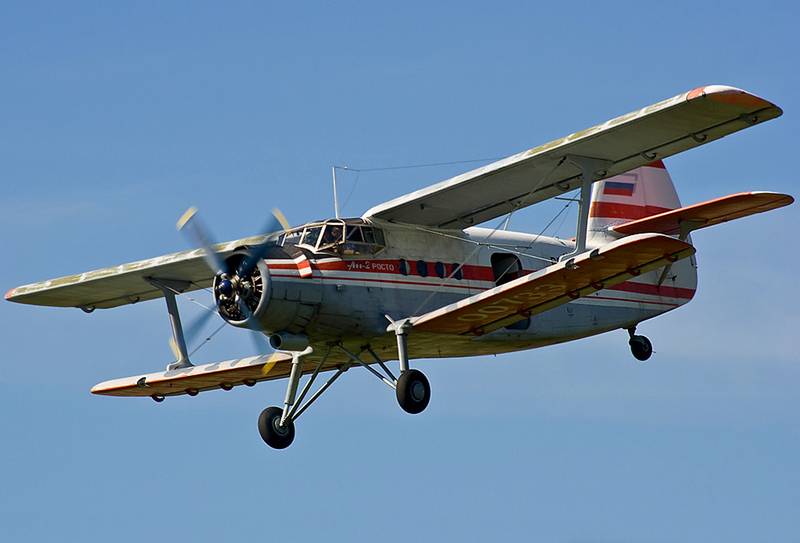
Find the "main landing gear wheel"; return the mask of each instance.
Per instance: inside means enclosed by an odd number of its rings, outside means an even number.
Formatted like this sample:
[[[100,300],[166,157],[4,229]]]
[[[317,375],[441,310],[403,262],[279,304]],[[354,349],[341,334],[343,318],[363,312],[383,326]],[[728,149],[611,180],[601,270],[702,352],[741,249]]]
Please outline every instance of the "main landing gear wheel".
[[[653,352],[653,348],[651,342],[646,336],[640,335],[632,335],[629,341],[629,345],[632,353],[635,358],[640,361],[645,361],[649,359]]]
[[[289,446],[293,441],[295,434],[294,422],[290,421],[286,421],[281,427],[280,423],[283,411],[280,407],[268,407],[261,412],[258,421],[258,429],[261,436],[265,443],[271,447],[277,449],[283,449]]]
[[[411,414],[417,414],[422,412],[427,406],[430,400],[431,391],[429,382],[423,373],[413,368],[402,373],[396,383],[396,394],[399,405],[405,411]]]

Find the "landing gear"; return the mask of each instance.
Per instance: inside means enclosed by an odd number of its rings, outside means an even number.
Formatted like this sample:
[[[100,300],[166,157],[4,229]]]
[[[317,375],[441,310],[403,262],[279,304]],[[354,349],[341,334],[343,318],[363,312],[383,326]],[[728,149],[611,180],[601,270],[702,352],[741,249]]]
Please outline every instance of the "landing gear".
[[[359,351],[353,352],[341,343],[329,345],[327,353],[319,359],[309,379],[298,393],[301,377],[304,372],[302,358],[314,351],[310,346],[301,352],[292,352],[292,364],[289,376],[283,408],[277,407],[267,407],[260,415],[258,421],[259,433],[266,444],[275,449],[284,449],[293,442],[295,434],[295,420],[317,399],[346,371],[354,364],[361,365],[390,388],[395,390],[398,403],[403,410],[411,414],[418,414],[425,410],[430,401],[431,389],[429,382],[425,375],[418,370],[409,368],[407,348],[407,334],[410,326],[406,321],[396,323],[395,329],[398,345],[398,355],[401,373],[398,379],[369,345],[362,346]],[[351,361],[338,366],[336,372],[304,402],[303,402],[334,347],[350,357]],[[368,352],[375,362],[368,362],[361,358],[364,352]],[[372,364],[376,364],[385,374],[380,373]]]
[[[429,382],[423,373],[418,370],[409,368],[407,337],[411,326],[407,320],[392,323],[396,336],[401,374],[396,383],[396,397],[401,408],[411,414],[421,413],[427,406],[430,400],[431,391]]]
[[[401,408],[408,413],[413,414],[421,413],[427,406],[430,400],[431,391],[429,382],[424,374],[418,370],[411,369],[402,373],[397,381],[396,388],[396,394],[397,400]]]
[[[647,360],[652,356],[653,350],[652,344],[646,336],[635,334],[635,327],[628,330],[630,338],[629,343],[630,348],[633,355],[636,359],[643,362]]]
[[[266,444],[275,449],[283,449],[289,446],[293,442],[295,434],[295,428],[292,419],[286,420],[281,424],[283,416],[283,409],[278,407],[268,407],[261,412],[258,421],[258,429],[261,436]]]

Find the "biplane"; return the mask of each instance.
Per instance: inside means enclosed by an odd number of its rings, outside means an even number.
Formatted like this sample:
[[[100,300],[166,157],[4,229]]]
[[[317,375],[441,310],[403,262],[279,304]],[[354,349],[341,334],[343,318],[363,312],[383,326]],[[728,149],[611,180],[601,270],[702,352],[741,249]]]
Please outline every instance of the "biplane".
[[[183,215],[177,225],[192,241],[191,250],[17,287],[7,292],[5,299],[26,304],[81,308],[85,313],[165,298],[175,357],[165,370],[101,382],[91,389],[95,394],[163,399],[279,379],[288,380],[282,407],[266,407],[257,419],[260,435],[269,446],[282,450],[294,441],[296,420],[349,368],[363,367],[392,389],[401,408],[412,415],[424,411],[432,396],[429,380],[411,364],[414,359],[487,355],[537,348],[620,329],[628,330],[631,355],[643,362],[654,352],[649,339],[636,333],[638,324],[688,303],[695,294],[697,279],[695,252],[690,235],[695,230],[792,204],[792,196],[771,192],[745,192],[683,207],[662,159],[780,116],[783,110],[768,101],[735,87],[703,86],[375,206],[359,217],[323,219],[292,227],[276,212],[263,232],[252,237],[217,244],[193,208]],[[260,349],[257,356],[198,365],[190,361],[176,296],[203,288],[214,302],[208,313],[235,327],[249,328]],[[575,238],[562,239],[478,225],[573,191],[579,194]],[[311,392],[320,375],[328,378]],[[400,362],[394,374],[389,361]]]

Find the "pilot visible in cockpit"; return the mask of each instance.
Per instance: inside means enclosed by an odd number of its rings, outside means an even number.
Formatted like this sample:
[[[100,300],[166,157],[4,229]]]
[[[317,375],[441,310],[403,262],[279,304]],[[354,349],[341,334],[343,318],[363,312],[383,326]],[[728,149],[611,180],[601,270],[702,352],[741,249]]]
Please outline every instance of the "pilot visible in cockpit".
[[[336,243],[342,241],[342,228],[339,226],[327,226],[324,233],[323,238],[323,245],[327,245]]]

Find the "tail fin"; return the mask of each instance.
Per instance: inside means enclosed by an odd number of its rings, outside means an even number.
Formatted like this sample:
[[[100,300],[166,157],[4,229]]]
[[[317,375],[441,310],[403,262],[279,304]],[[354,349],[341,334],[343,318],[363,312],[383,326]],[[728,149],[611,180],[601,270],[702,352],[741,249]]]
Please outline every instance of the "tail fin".
[[[593,184],[588,223],[590,242],[596,245],[604,245],[618,238],[622,232],[608,231],[612,227],[681,208],[681,204],[672,180],[663,163],[659,160],[614,177]],[[688,302],[694,295],[697,285],[696,259],[692,256],[659,269],[644,274],[622,285],[638,294],[632,298],[641,302],[643,308],[659,307],[658,313],[675,308]]]
[[[590,236],[607,235],[608,227],[653,215],[681,207],[679,199],[669,174],[662,161],[658,160],[647,165],[593,184],[588,226]]]

